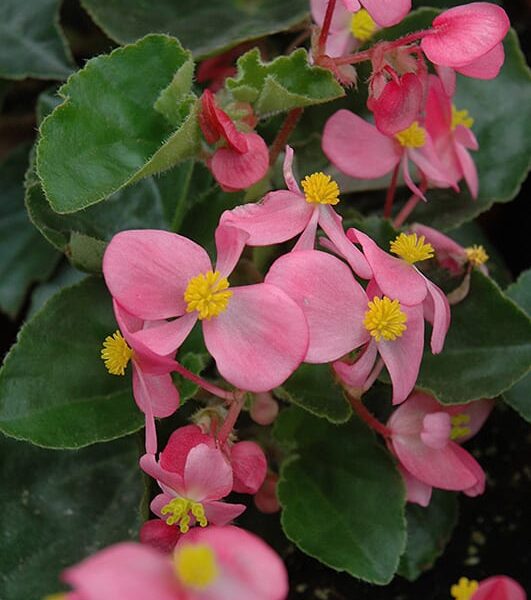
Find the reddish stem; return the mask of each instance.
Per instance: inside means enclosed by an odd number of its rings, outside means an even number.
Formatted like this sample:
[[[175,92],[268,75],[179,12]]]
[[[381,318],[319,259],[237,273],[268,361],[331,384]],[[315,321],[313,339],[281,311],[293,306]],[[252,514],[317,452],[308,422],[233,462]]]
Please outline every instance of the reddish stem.
[[[391,217],[394,199],[396,191],[400,162],[395,167],[392,176],[391,182],[389,187],[387,191],[384,208],[384,217],[387,218]]]
[[[359,417],[372,429],[384,437],[391,437],[391,431],[371,414],[364,405],[361,400],[352,396],[347,392],[346,394],[353,408]]]
[[[231,402],[234,397],[234,393],[223,389],[207,381],[201,377],[193,373],[176,361],[174,369],[177,373],[201,387],[208,392],[224,400]]]
[[[270,150],[269,164],[272,165],[276,162],[278,156],[284,147],[291,134],[295,128],[303,112],[304,108],[296,108],[289,111],[283,124],[272,144]]]
[[[329,0],[318,42],[317,53],[319,57],[325,53],[326,42],[328,37],[331,24],[332,17],[335,9],[336,0]]]
[[[229,408],[228,414],[219,431],[217,438],[221,446],[224,445],[233,429],[244,403],[243,392],[238,392],[233,398]]]
[[[410,215],[420,201],[421,199],[417,194],[413,194],[399,212],[393,222],[393,226],[396,228],[400,227]],[[423,195],[427,191],[428,183],[425,176],[423,175],[421,184],[420,189]]]
[[[371,49],[361,52],[345,56],[332,59],[336,65],[355,64],[369,60],[371,60],[372,54],[372,47]]]

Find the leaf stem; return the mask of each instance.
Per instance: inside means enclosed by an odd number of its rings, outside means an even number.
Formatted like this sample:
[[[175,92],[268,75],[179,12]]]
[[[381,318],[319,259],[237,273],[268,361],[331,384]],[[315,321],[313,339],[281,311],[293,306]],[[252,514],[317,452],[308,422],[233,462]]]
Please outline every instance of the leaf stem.
[[[350,402],[352,407],[359,417],[372,429],[384,437],[389,439],[391,436],[391,430],[384,425],[371,414],[364,405],[361,399],[357,398],[346,392],[346,396]]]
[[[295,108],[288,112],[283,124],[272,144],[270,150],[269,165],[273,165],[276,161],[281,151],[284,147],[291,134],[295,128],[303,112],[304,108]]]
[[[241,391],[236,391],[232,399],[227,416],[220,429],[217,437],[218,441],[221,445],[224,445],[233,429],[239,415],[244,404],[244,393]]]
[[[178,373],[185,378],[191,381],[208,392],[224,400],[231,402],[234,398],[234,393],[223,389],[207,381],[201,377],[193,373],[177,362],[175,362],[174,371]]]

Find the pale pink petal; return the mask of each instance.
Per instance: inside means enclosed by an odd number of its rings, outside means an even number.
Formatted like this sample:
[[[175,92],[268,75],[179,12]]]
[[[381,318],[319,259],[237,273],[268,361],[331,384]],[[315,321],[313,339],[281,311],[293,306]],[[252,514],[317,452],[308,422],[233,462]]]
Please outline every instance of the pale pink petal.
[[[399,161],[402,153],[393,139],[381,133],[372,125],[350,111],[341,109],[328,119],[323,132],[322,145],[323,151],[327,157],[339,170],[348,175],[362,179],[373,179],[381,177],[391,171]]]
[[[458,159],[460,165],[471,196],[475,199],[477,198],[479,190],[479,182],[478,175],[475,163],[466,148],[456,143],[455,149]]]
[[[463,414],[467,415],[470,419],[465,425],[470,432],[466,435],[459,438],[457,441],[461,444],[465,442],[475,435],[481,428],[490,414],[494,407],[495,401],[491,399],[484,399],[461,405],[454,405],[445,407],[446,412],[451,415],[458,415]]]
[[[276,191],[267,194],[261,202],[254,204],[245,204],[223,213],[220,223],[242,229],[248,233],[249,237],[246,243],[251,246],[263,246],[287,241],[303,231],[310,219],[313,212],[313,207],[305,201],[303,196],[289,191]]]
[[[474,476],[476,480],[472,485],[463,490],[464,494],[470,497],[475,497],[484,493],[486,482],[486,475],[479,463],[463,448],[457,444],[453,443],[451,445],[453,451],[463,466],[467,468]]]
[[[479,144],[476,137],[472,131],[472,130],[462,125],[458,125],[454,131],[454,138],[457,143],[464,146],[465,148],[473,150],[479,150]]]
[[[332,20],[330,26],[330,32],[333,33],[350,28],[350,23],[352,16],[349,9],[340,2],[337,2],[332,16]],[[319,27],[322,27],[328,4],[328,0],[310,0],[310,6],[312,18]],[[355,10],[359,10],[360,6],[357,0],[353,0],[357,7]]]
[[[493,79],[497,77],[504,63],[505,57],[504,48],[502,43],[498,43],[493,49],[474,61],[466,65],[460,67],[456,67],[456,71],[465,76],[479,79],[488,80]]]
[[[214,319],[202,321],[206,347],[215,359],[220,374],[228,381],[240,389],[256,392],[268,391],[280,385],[290,376],[303,360],[308,346],[308,329],[304,314],[297,304],[277,287],[265,283],[232,288],[233,295],[228,304],[227,310]]]
[[[480,582],[479,586],[472,596],[470,600],[527,600],[527,596],[525,591],[520,584],[513,579],[503,575],[497,575],[486,579]]]
[[[341,0],[342,3],[346,9],[350,12],[357,12],[361,7],[360,2],[357,0]]]
[[[446,412],[440,411],[438,412],[429,413],[424,416],[422,428],[420,435],[422,442],[427,446],[434,449],[441,449],[445,447],[450,439],[451,430],[452,428],[450,416]]]
[[[254,133],[247,133],[242,135],[244,135],[248,143],[249,148],[247,152],[241,153],[230,148],[219,148],[214,154],[211,160],[210,165],[213,175],[219,184],[234,191],[246,189],[261,180],[265,175],[269,167],[269,155],[267,146],[262,138],[258,135]]]
[[[411,176],[409,169],[409,165],[408,152],[404,152],[401,162],[401,168],[403,177],[406,184],[409,189],[417,196],[426,202],[427,201],[425,196],[418,186],[414,182]]]
[[[283,173],[285,182],[287,187],[289,191],[300,196],[304,199],[304,196],[294,176],[293,171],[293,167],[294,153],[293,148],[286,144],[285,151],[285,155],[283,165]]]
[[[106,250],[103,260],[103,271],[106,283],[112,296],[130,313],[143,319],[160,319],[182,315],[186,308],[184,293],[189,280],[200,273],[210,270],[211,264],[208,255],[201,247],[185,237],[169,232],[154,230],[131,230],[118,233],[113,237]]]
[[[190,450],[194,447],[200,444],[205,444],[215,448],[215,443],[213,438],[207,434],[203,433],[197,425],[190,424],[179,428],[172,433],[164,449],[160,454],[159,459],[159,463],[162,468],[168,471],[177,473],[183,476],[187,457]]]
[[[160,466],[153,455],[149,454],[145,454],[140,459],[139,463],[142,470],[149,475],[169,488],[175,491],[178,495],[183,495],[184,489],[183,479],[180,475],[174,472],[167,471]]]
[[[205,514],[208,521],[213,525],[224,526],[242,514],[245,510],[246,506],[242,504],[235,504],[218,501],[208,501],[204,503]]]
[[[168,491],[171,491],[173,493],[164,493],[156,495],[154,499],[150,502],[150,510],[156,515],[165,523],[165,520],[170,516],[162,514],[162,509],[170,502],[175,498],[175,492],[174,492],[168,488]],[[182,494],[178,494],[179,496]]]
[[[63,572],[62,580],[72,586],[83,600],[115,600],[119,599],[136,600],[146,600],[146,598],[157,598],[157,600],[181,600],[181,594],[171,562],[164,553],[140,544],[128,542],[114,545],[99,552]]]
[[[228,277],[235,267],[240,258],[242,253],[249,238],[249,233],[239,228],[226,225],[227,224],[220,224],[215,231],[215,238],[217,254],[216,269],[222,277]]]
[[[143,412],[147,412],[146,408],[149,403],[153,416],[162,418],[169,416],[175,412],[179,405],[179,393],[169,374],[155,375],[144,373],[138,368],[133,368],[133,393],[136,403]]]
[[[156,549],[162,552],[168,553],[172,552],[181,534],[179,528],[165,524],[167,523],[160,519],[152,519],[143,523],[139,533],[139,538],[141,543]]]
[[[361,2],[364,7],[369,13],[376,23],[382,27],[388,27],[399,23],[408,13],[411,9],[411,0],[361,0]]]
[[[370,107],[374,114],[375,124],[379,131],[386,135],[391,136],[406,129],[417,119],[423,98],[423,88],[418,76],[412,73],[405,73],[398,81],[390,80],[385,86],[380,96],[372,99]]]
[[[451,97],[447,95],[447,93],[443,87],[443,82],[438,76],[430,75],[428,79],[428,92],[425,107],[425,126],[433,141],[451,135],[452,109]]]
[[[147,350],[157,355],[164,356],[174,354],[187,337],[195,324],[197,320],[197,310],[167,322],[162,322],[162,324],[144,329],[135,333],[131,337],[133,349],[138,350],[134,347],[139,343]]]
[[[277,418],[279,411],[279,404],[270,392],[263,392],[255,394],[250,407],[249,414],[252,420],[257,424],[265,426],[272,424]]]
[[[445,294],[434,284],[424,277],[426,284],[432,309],[431,314],[433,317],[432,324],[431,349],[433,354],[437,354],[442,351],[451,320],[451,315],[448,300]]]
[[[403,478],[406,488],[406,499],[408,502],[415,503],[426,508],[429,505],[432,494],[432,487],[414,477],[399,463],[398,468]]]
[[[230,451],[230,460],[233,471],[233,491],[240,493],[255,494],[264,482],[267,470],[267,461],[263,451],[257,443],[250,441],[243,441],[235,444]]]
[[[296,252],[310,250],[314,250],[317,229],[319,218],[319,209],[315,206],[308,222],[292,249],[292,252]]]
[[[328,36],[325,48],[325,53],[332,58],[341,57],[351,53],[359,46],[358,40],[353,36],[349,24],[345,29],[335,32],[330,32]]]
[[[430,183],[442,188],[452,187],[458,191],[457,182],[453,174],[440,159],[431,138],[427,133],[425,143],[422,148],[409,148],[407,151],[408,156],[421,172],[426,176]]]
[[[487,2],[476,2],[449,9],[436,17],[433,22],[433,30],[421,40],[422,49],[430,61],[436,64],[455,67],[465,66],[485,55],[497,45],[503,39],[510,27],[510,23],[506,13],[501,7]]]
[[[433,228],[420,224],[415,223],[410,227],[411,231],[415,232],[419,235],[425,236],[425,240],[431,244],[435,251],[435,259],[445,268],[456,274],[461,273],[464,262],[467,260],[464,248],[447,236]]]
[[[230,493],[233,485],[232,469],[221,450],[210,447],[206,444],[200,444],[190,449],[186,460],[184,474],[184,483],[186,490],[186,497],[199,502],[217,500],[226,496]]]
[[[441,65],[434,65],[437,75],[440,79],[446,95],[450,98],[454,96],[456,88],[456,74],[454,69],[450,67],[446,67]]]
[[[333,370],[343,383],[353,390],[354,393],[363,391],[364,386],[373,368],[377,355],[377,347],[376,342],[372,341],[361,351],[354,362],[340,361],[333,362]]]

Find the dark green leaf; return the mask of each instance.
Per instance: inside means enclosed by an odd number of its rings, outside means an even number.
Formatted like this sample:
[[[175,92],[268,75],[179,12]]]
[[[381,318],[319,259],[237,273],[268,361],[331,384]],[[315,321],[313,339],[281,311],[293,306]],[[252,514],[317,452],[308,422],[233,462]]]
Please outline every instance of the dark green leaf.
[[[282,465],[278,491],[279,500],[283,508],[282,523],[285,533],[301,550],[333,568],[373,583],[384,584],[392,579],[405,546],[404,486],[390,456],[376,442],[370,431],[355,418],[345,425],[336,426],[314,417],[302,410],[291,408],[282,412],[275,432],[281,442],[297,444],[296,451]]]
[[[31,302],[26,318],[30,318],[39,310],[44,306],[45,302],[62,289],[71,286],[85,278],[86,274],[74,268],[65,260],[63,260],[51,278],[47,281],[36,286],[31,295]]]
[[[11,436],[49,448],[77,448],[101,441],[105,441],[126,435],[143,427],[143,417],[133,400],[129,372],[123,377],[109,375],[99,355],[104,338],[116,330],[110,297],[102,280],[95,278],[88,278],[58,293],[21,329],[17,342],[10,351],[0,372],[0,430]]]
[[[98,550],[113,543],[135,537],[140,524],[139,507],[143,491],[142,479],[138,464],[138,450],[134,439],[126,439],[77,451],[57,451],[43,450],[22,442],[0,437],[1,477],[3,484],[0,489],[0,584],[3,600],[39,599],[63,587],[58,578],[61,571]]]
[[[516,282],[512,284],[506,289],[505,293],[524,310],[527,314],[531,315],[531,268],[521,274]]]

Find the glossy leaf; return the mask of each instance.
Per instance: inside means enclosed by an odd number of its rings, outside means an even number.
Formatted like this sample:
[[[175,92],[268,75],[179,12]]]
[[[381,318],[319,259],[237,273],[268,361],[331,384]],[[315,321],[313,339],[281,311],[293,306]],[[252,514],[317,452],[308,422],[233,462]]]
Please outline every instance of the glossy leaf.
[[[136,440],[130,438],[77,451],[57,451],[43,450],[22,442],[0,436],[1,478],[7,484],[0,487],[0,586],[3,600],[40,599],[64,587],[59,581],[59,573],[64,569],[107,545],[136,537],[140,524],[139,507],[143,491],[142,478],[138,465],[138,452]]]
[[[23,2],[16,0],[3,0],[0,4],[0,77],[12,79],[22,79],[28,77],[44,79],[66,79],[73,69],[73,59],[59,24],[59,12],[60,0],[30,0]]]
[[[301,550],[333,568],[373,583],[384,584],[390,581],[394,574],[405,545],[404,496],[403,484],[388,453],[376,442],[371,432],[358,419],[353,419],[347,424],[339,426],[330,424],[299,409],[292,408],[282,412],[275,428],[277,438],[282,442],[296,445],[294,452],[282,465],[278,490],[278,496],[283,509],[281,521],[285,533]]]
[[[64,259],[59,265],[51,278],[47,281],[36,286],[31,295],[31,301],[26,318],[32,317],[37,311],[41,309],[48,300],[63,288],[69,287],[77,283],[88,275],[74,268]]]
[[[199,131],[195,111],[195,104],[187,94],[178,108],[179,123],[171,123],[154,107],[162,93],[168,94],[170,89],[183,90],[180,73],[191,74],[191,57],[174,38],[162,35],[149,35],[136,43],[116,50],[110,54],[90,60],[83,69],[71,77],[57,92],[65,99],[41,124],[37,156],[37,169],[47,198],[55,212],[71,213],[96,203],[138,179],[163,171],[183,160],[195,155],[199,138]]]
[[[307,17],[309,9],[307,0],[293,0],[287,4],[284,0],[212,0],[206,4],[188,0],[181,0],[177,3],[170,0],[159,0],[155,11],[152,5],[141,0],[82,0],[82,4],[94,20],[111,38],[120,43],[129,43],[148,33],[155,32],[168,33],[179,38],[185,47],[190,48],[197,58],[217,53],[246,41],[289,29],[303,21]]]
[[[77,448],[97,442],[110,440],[140,429],[143,424],[143,417],[133,400],[129,370],[124,377],[112,376],[107,372],[100,358],[101,345],[105,337],[117,329],[110,298],[102,279],[88,278],[73,286],[62,290],[45,304],[44,308],[21,328],[17,342],[10,351],[0,372],[0,430],[13,437],[51,448]]]

